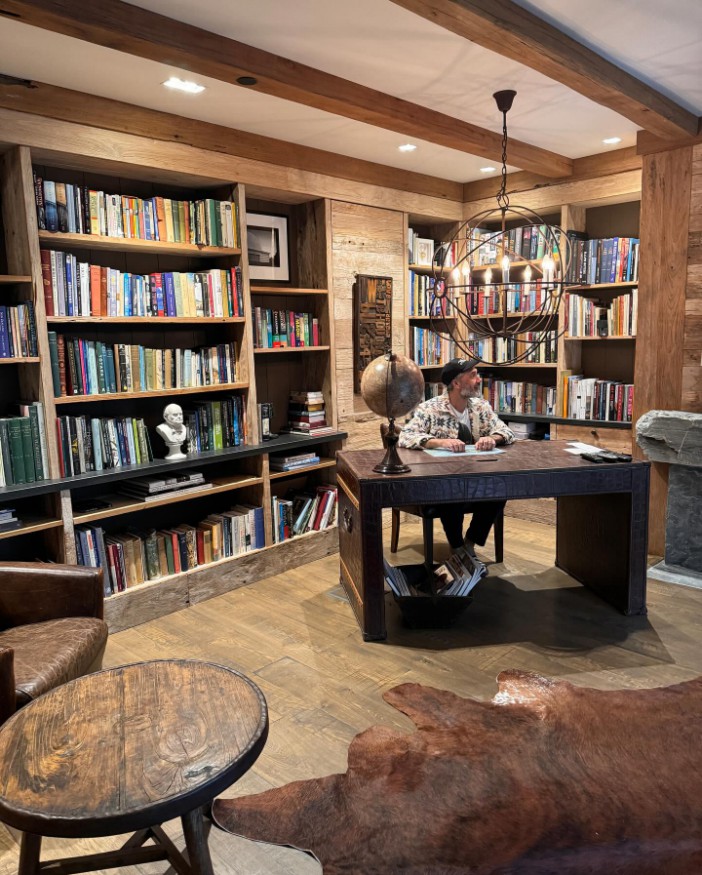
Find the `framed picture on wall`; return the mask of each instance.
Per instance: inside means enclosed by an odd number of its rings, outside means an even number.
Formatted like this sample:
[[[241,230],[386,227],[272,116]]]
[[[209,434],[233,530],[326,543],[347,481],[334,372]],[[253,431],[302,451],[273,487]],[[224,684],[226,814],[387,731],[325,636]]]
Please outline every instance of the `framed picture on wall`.
[[[431,266],[434,254],[434,243],[433,239],[427,238],[422,238],[416,237],[413,242],[413,264],[420,266]]]
[[[286,216],[255,213],[247,213],[247,227],[249,274],[252,280],[289,281],[288,220]]]

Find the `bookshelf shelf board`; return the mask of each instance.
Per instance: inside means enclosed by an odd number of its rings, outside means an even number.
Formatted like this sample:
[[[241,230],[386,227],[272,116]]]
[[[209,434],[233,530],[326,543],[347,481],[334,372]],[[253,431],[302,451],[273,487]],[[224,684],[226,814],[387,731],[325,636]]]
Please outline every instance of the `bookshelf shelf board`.
[[[572,285],[567,287],[566,291],[582,292],[593,291],[597,291],[609,289],[618,290],[624,290],[638,287],[640,281],[636,280],[637,281],[632,281],[608,283],[590,284]]]
[[[254,348],[254,354],[264,354],[297,353],[301,353],[325,351],[330,351],[330,346],[317,346],[295,347],[288,346],[286,347],[262,348]]]
[[[532,369],[536,368],[541,369],[555,369],[559,365],[555,362],[543,363],[537,362],[523,362],[525,363],[504,364],[496,363],[494,364],[480,363],[476,366],[479,368],[528,368]]]
[[[0,274],[0,285],[21,284],[32,284],[32,277],[24,275],[10,275]]]
[[[536,258],[538,259],[526,260],[518,260],[510,261],[510,269],[515,268],[520,268],[528,266],[534,267],[536,266],[540,271],[543,258]],[[483,271],[488,269],[501,272],[502,270],[501,264],[497,263],[491,263],[487,264],[475,265],[471,266],[471,271]],[[531,281],[534,282],[540,277],[533,277]]]
[[[63,523],[61,519],[52,519],[30,518],[25,517],[22,521],[22,525],[20,527],[6,531],[0,532],[0,539],[5,539],[17,536],[25,535],[49,529],[62,527]]]
[[[335,467],[336,463],[335,459],[321,459],[320,462],[311,465],[298,467],[291,470],[283,471],[277,471],[271,470],[269,476],[270,480],[296,476],[302,473],[307,473],[314,470]]]
[[[7,358],[0,358],[0,364],[9,364],[32,363],[40,363],[40,357],[9,357]]]
[[[412,321],[437,322],[451,321],[455,321],[457,317],[453,316],[436,315],[432,316],[416,315],[410,315],[408,318]]]
[[[431,370],[440,368],[444,368],[445,363],[436,363],[438,364],[418,365],[421,370]]]
[[[636,335],[607,335],[605,336],[564,336],[564,341],[622,341],[636,341]]]
[[[482,321],[500,319],[505,316],[510,319],[514,319],[521,318],[527,320],[532,320],[555,319],[559,316],[557,311],[534,312],[521,312],[516,311],[505,314],[501,312],[489,314],[469,314],[469,319]]]
[[[263,484],[262,477],[239,476],[216,478],[211,481],[214,485],[209,489],[173,496],[164,495],[162,498],[151,501],[140,501],[126,496],[116,495],[110,495],[106,498],[111,502],[111,506],[97,511],[74,515],[75,524],[81,524],[170,504],[178,503],[250,486]]]
[[[167,255],[181,255],[205,258],[228,256],[238,256],[242,251],[238,248],[232,248],[149,240],[134,238],[116,238],[97,235],[39,231],[39,243],[53,248],[66,249],[80,248],[94,250],[107,250]]]
[[[409,264],[408,269],[414,273],[434,275],[436,273],[440,273],[446,275],[451,273],[456,267],[425,265]]]
[[[496,410],[497,415],[506,422],[512,421],[519,422],[539,422],[566,425],[579,426],[591,426],[601,428],[606,428],[630,430],[632,427],[632,422],[623,422],[606,420],[579,419],[559,417],[551,415],[537,414],[518,414],[505,411]]]
[[[50,316],[46,318],[47,324],[130,324],[145,324],[154,327],[165,324],[181,324],[186,325],[197,324],[242,323],[246,322],[246,317],[173,317],[135,316],[131,317],[85,316],[78,317],[60,316]]]
[[[315,295],[328,296],[328,290],[326,289],[291,287],[265,286],[256,286],[252,285],[249,292],[253,295],[262,295],[283,296],[298,295],[302,296],[311,295]]]
[[[214,450],[188,455],[184,460],[169,462],[161,457],[148,462],[97,471],[93,471],[71,477],[0,487],[0,505],[22,498],[57,492],[64,490],[92,487],[104,488],[105,484],[141,476],[148,476],[248,457],[253,457],[274,452],[285,452],[292,453],[315,445],[344,440],[349,435],[341,431],[330,434],[310,437],[302,434],[284,434],[265,442],[257,444],[249,444],[218,450]]]
[[[223,392],[248,388],[249,384],[245,382],[232,383],[203,386],[173,388],[145,391],[133,391],[118,393],[108,393],[93,395],[85,395],[63,396],[54,399],[55,405],[61,405],[77,403],[88,403],[129,399],[133,398],[168,397],[177,395],[196,394],[207,392]]]

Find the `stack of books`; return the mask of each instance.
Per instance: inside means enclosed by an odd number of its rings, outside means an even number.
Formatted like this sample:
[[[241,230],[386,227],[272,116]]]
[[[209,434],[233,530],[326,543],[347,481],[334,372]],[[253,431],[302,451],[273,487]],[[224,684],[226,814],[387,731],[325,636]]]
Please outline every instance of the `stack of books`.
[[[201,472],[180,472],[176,475],[161,477],[157,476],[123,481],[120,485],[119,489],[122,494],[144,502],[154,501],[166,497],[176,496],[211,489],[213,484],[206,482],[204,476]]]
[[[320,462],[320,458],[315,451],[283,456],[270,456],[270,469],[276,471],[292,471],[296,469],[310,466]]]
[[[282,431],[314,436],[334,433],[335,429],[328,425],[326,418],[325,402],[322,392],[314,391],[296,391],[291,393],[289,398],[288,425]]]
[[[15,508],[4,508],[0,508],[0,532],[8,531],[19,528],[22,522],[15,516]]]

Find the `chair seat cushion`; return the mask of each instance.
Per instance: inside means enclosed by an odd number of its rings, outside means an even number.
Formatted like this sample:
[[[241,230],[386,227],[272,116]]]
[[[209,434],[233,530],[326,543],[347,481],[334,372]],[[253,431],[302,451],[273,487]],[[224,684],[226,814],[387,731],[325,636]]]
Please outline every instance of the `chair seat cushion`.
[[[0,645],[12,648],[14,652],[14,666],[17,707],[21,707],[51,689],[87,673],[102,657],[108,634],[107,624],[102,620],[90,617],[69,617],[11,628],[0,632]]]

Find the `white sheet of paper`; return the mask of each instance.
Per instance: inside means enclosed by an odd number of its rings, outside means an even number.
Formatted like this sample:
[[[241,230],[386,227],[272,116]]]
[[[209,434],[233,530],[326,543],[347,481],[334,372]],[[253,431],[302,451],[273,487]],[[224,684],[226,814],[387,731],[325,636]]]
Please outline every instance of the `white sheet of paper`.
[[[448,449],[442,448],[430,449],[424,448],[424,452],[432,456],[439,457],[455,457],[463,455],[473,455],[482,456],[500,454],[504,452],[504,450],[496,448],[491,450],[482,451],[476,450],[474,445],[466,445],[464,453],[456,453]]]
[[[591,453],[598,453],[602,450],[599,447],[576,441],[569,442],[569,448],[566,448],[566,452],[578,455],[584,452]]]

